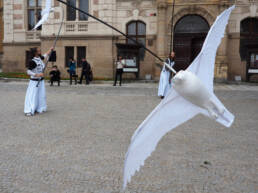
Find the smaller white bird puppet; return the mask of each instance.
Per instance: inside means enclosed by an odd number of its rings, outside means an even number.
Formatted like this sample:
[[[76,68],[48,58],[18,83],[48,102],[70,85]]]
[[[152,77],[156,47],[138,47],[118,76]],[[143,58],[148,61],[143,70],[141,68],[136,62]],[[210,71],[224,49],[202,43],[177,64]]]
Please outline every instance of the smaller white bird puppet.
[[[46,22],[49,16],[50,12],[54,10],[55,9],[51,8],[51,0],[46,0],[44,11],[43,9],[41,13],[41,18],[39,22],[37,23],[33,29],[34,30],[38,28],[40,26]]]
[[[125,189],[128,182],[130,182],[131,178],[140,168],[155,149],[161,138],[168,132],[187,121],[191,119],[198,114],[202,114],[209,117],[227,127],[231,126],[234,120],[234,116],[229,112],[215,95],[213,91],[214,67],[217,49],[224,35],[225,29],[231,13],[235,6],[232,6],[219,15],[213,25],[210,29],[200,53],[186,71],[181,71],[176,74],[172,81],[172,87],[168,94],[165,98],[142,123],[135,132],[131,139],[131,143],[126,154],[124,170],[124,181],[123,188]]]

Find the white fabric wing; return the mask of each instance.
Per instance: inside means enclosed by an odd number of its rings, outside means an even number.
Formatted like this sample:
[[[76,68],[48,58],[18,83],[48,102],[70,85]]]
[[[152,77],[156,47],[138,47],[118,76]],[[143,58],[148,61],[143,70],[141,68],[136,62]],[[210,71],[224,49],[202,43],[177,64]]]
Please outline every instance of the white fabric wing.
[[[45,7],[42,11],[41,14],[41,16],[45,15],[45,14],[50,12],[51,10],[51,0],[46,0]]]
[[[128,151],[126,155],[124,171],[124,183],[123,188],[125,188],[127,184],[131,180],[131,176],[133,176],[136,171],[139,171],[141,165],[144,165],[144,161],[149,157],[156,147],[161,138],[168,132],[185,122],[192,118],[196,115],[201,112],[201,109],[187,101],[177,94],[173,88],[172,88],[168,95],[145,120],[139,127],[135,132],[132,138]]]
[[[201,51],[199,54],[187,70],[192,72],[196,74],[200,80],[204,83],[206,87],[213,96],[212,95],[213,98],[219,106],[224,108],[226,110],[225,111],[224,115],[219,117],[216,121],[223,125],[227,127],[230,127],[234,120],[234,115],[229,112],[220,101],[214,94],[213,92],[214,72],[214,67],[216,56],[217,50],[220,44],[222,39],[224,36],[225,31],[231,12],[235,9],[235,5],[233,5],[218,16],[216,20],[212,26],[208,34],[204,43]],[[201,113],[209,117],[208,113],[205,109]]]
[[[47,21],[48,18],[51,10],[51,0],[46,0],[45,8],[46,9],[42,10],[41,15],[42,16],[41,20],[37,23],[33,29],[34,30],[36,29]]]
[[[196,74],[202,82],[206,85],[207,89],[211,92],[213,92],[214,69],[214,67],[217,50],[219,46],[224,35],[228,20],[232,11],[235,7],[235,5],[228,9],[218,16],[216,20],[210,29],[210,30],[203,45],[201,52],[199,54],[189,67],[187,70],[192,72]]]
[[[43,16],[39,22],[37,23],[33,29],[34,31],[36,29],[44,23],[46,22],[49,16],[49,14],[47,14],[43,15]]]
[[[133,136],[126,156],[124,170],[124,182],[123,187],[124,189],[136,171],[139,171],[140,167],[155,149],[160,139],[168,132],[192,118],[199,113],[202,113],[208,116],[207,111],[198,107],[187,101],[183,97],[179,96],[172,87],[167,96],[153,111],[144,121],[135,132]],[[208,90],[212,93],[214,98],[219,105],[223,105],[213,93],[214,66],[217,49],[224,34],[225,30],[230,14],[235,7],[233,6],[226,10],[219,16],[217,18],[210,30],[205,41],[202,49],[200,53],[190,66],[188,70],[196,74],[206,86]],[[234,116],[226,110],[225,116],[219,118],[217,121],[227,126],[231,125],[232,122],[224,119],[234,120]]]

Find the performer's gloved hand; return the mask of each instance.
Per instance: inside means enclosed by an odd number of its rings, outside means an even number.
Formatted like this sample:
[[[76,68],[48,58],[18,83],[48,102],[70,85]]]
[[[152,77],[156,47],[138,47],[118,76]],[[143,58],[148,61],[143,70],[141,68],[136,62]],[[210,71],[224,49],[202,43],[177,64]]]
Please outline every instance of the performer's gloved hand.
[[[50,55],[50,54],[54,49],[54,47],[52,47],[47,51],[46,55]]]

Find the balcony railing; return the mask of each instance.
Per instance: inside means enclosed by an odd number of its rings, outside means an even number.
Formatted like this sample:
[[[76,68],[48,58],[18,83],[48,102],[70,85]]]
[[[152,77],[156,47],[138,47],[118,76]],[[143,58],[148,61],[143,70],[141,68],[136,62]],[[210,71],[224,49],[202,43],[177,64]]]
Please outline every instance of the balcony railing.
[[[84,23],[80,22],[66,22],[65,25],[65,32],[87,32],[88,30],[88,23],[82,22]]]
[[[28,31],[30,32],[26,32],[26,40],[29,41],[36,41],[40,39],[40,37],[41,31],[35,31],[37,32],[33,31]]]

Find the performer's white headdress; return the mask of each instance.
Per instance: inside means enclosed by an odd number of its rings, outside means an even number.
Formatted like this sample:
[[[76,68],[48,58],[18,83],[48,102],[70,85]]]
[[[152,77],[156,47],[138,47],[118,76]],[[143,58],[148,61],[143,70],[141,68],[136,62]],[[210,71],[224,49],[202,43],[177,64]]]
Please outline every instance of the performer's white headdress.
[[[153,111],[143,122],[135,132],[131,139],[131,143],[126,154],[124,170],[124,181],[123,188],[125,188],[128,182],[130,182],[131,178],[140,168],[155,149],[161,138],[168,132],[187,121],[191,119],[198,114],[203,114],[215,120],[225,126],[230,127],[234,120],[234,116],[228,111],[215,95],[213,91],[214,67],[217,49],[224,35],[225,29],[231,13],[235,6],[232,6],[217,17],[207,36],[202,49],[200,53],[186,71],[180,71],[173,80],[172,87],[167,96]]]
[[[41,20],[37,23],[33,29],[34,30],[36,29],[47,21],[48,18],[51,11],[53,11],[53,8],[51,8],[51,0],[46,0],[45,7],[43,11],[42,9],[41,16]]]

